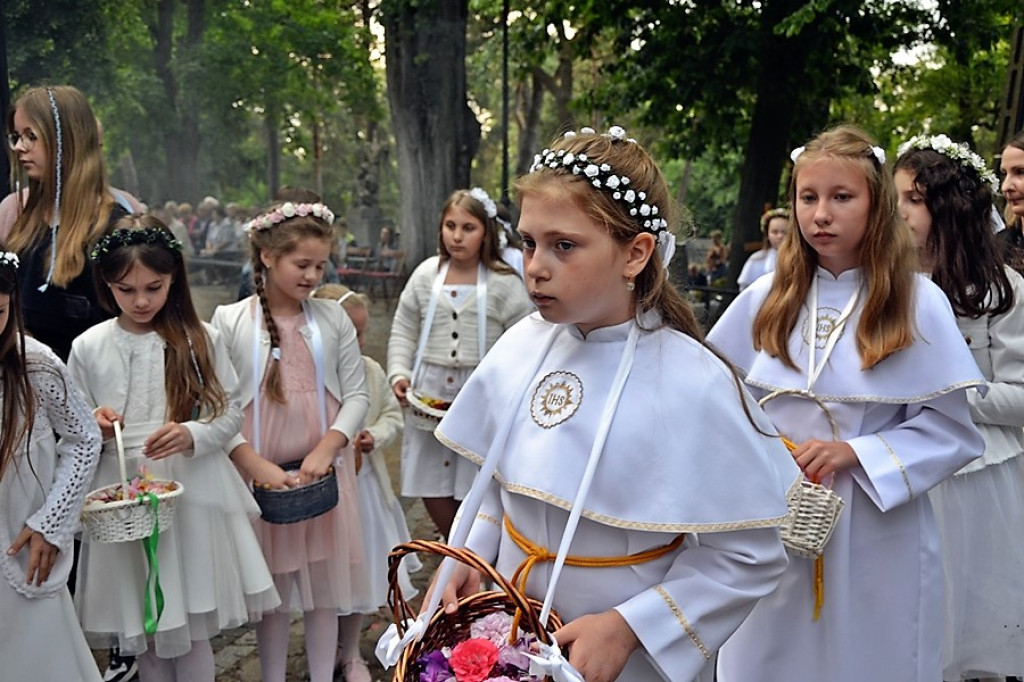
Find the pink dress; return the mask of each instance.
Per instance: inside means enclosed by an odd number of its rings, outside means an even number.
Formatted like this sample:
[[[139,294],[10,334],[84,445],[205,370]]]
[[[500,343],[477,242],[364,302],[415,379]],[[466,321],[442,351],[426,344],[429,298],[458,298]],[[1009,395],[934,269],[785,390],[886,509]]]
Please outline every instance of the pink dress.
[[[260,519],[254,520],[255,530],[282,601],[278,611],[305,611],[328,608],[346,612],[365,599],[368,585],[362,549],[363,545],[354,459],[350,446],[339,451],[334,463],[339,487],[339,503],[333,510],[314,518],[293,524],[270,524]],[[280,334],[282,387],[287,401],[284,405],[268,399],[262,390],[259,395],[262,445],[253,443],[262,456],[278,464],[302,460],[322,438],[313,358],[299,330],[305,323],[304,315],[273,318]],[[331,423],[340,410],[341,404],[327,391],[326,396],[327,423]],[[246,408],[242,433],[251,442],[253,435],[251,402]]]

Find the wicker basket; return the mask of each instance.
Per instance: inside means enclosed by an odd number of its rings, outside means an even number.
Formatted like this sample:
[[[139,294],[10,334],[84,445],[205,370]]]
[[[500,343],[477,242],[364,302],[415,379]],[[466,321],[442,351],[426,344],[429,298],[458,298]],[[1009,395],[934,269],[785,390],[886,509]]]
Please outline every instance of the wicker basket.
[[[791,554],[806,558],[816,558],[821,556],[838,523],[844,504],[842,498],[832,490],[834,475],[829,485],[804,479],[788,491],[787,498],[790,515],[780,528],[781,539]],[[814,401],[825,413],[833,433],[833,439],[838,441],[838,426],[831,412],[819,398],[804,391],[784,390],[771,393],[760,400],[758,404],[762,406],[768,401],[780,395],[795,395]],[[791,452],[796,448],[796,444],[783,437],[784,443]]]
[[[118,457],[119,471],[122,483],[117,483],[102,487],[89,493],[81,517],[85,528],[91,540],[98,543],[114,543],[141,540],[153,534],[155,526],[161,533],[172,527],[176,501],[184,489],[180,482],[163,481],[164,485],[175,488],[156,495],[157,502],[155,511],[148,496],[129,500],[106,502],[90,499],[105,492],[117,494],[127,480],[123,439],[119,422],[114,422],[115,443]]]
[[[447,408],[441,409],[428,404],[429,396],[414,389],[410,388],[407,393],[407,398],[410,409],[412,424],[418,429],[433,432],[440,421],[446,414]]]
[[[310,519],[323,514],[337,506],[339,498],[338,482],[332,465],[326,475],[311,483],[294,488],[278,489],[266,489],[254,486],[253,495],[261,511],[262,519],[268,523],[281,524],[290,524]],[[301,467],[302,461],[298,460],[281,466],[286,471],[295,471]]]
[[[527,597],[486,562],[470,550],[455,548],[435,541],[415,540],[395,546],[389,556],[389,587],[388,602],[400,636],[405,634],[405,621],[417,618],[417,614],[404,599],[399,584],[399,566],[405,556],[418,552],[426,552],[453,558],[483,573],[485,578],[500,589],[478,593],[461,599],[456,614],[447,614],[440,608],[430,620],[423,636],[407,646],[395,668],[392,682],[419,682],[418,658],[427,652],[454,645],[468,638],[471,623],[488,614],[503,611],[513,615],[517,610],[521,612],[520,629],[535,635],[544,644],[552,644],[550,633],[562,627],[562,620],[552,610],[546,629],[540,625],[539,614],[542,604],[538,601]]]

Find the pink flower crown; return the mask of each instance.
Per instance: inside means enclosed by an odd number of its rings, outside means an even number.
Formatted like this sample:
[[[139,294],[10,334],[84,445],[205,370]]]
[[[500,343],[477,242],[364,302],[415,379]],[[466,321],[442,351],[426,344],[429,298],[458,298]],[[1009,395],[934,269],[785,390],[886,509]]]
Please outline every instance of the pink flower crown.
[[[286,202],[273,210],[264,214],[259,215],[244,225],[245,232],[250,233],[269,229],[289,219],[299,216],[303,217],[312,216],[321,219],[330,225],[334,223],[335,215],[324,203],[301,203]]]

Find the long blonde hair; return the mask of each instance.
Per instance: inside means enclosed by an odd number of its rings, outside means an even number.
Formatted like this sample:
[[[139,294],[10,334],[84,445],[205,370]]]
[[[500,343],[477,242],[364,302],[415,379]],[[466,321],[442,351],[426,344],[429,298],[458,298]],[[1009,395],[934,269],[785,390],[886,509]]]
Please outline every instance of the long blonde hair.
[[[57,255],[52,281],[58,286],[65,287],[86,269],[88,248],[100,237],[105,229],[115,202],[109,190],[102,158],[97,120],[85,96],[76,88],[69,86],[34,87],[19,97],[7,115],[7,132],[15,132],[14,113],[20,110],[38,136],[36,143],[46,149],[48,161],[45,179],[39,180],[23,177],[15,177],[29,188],[27,199],[10,233],[8,248],[20,254],[39,241],[47,233],[54,208],[59,172],[61,181],[60,222],[56,243]],[[54,112],[50,100],[51,93],[60,118],[62,158],[57,158],[57,130]],[[11,168],[18,168],[16,153],[11,152]]]
[[[797,369],[788,351],[788,341],[805,301],[818,264],[818,254],[803,237],[797,223],[797,181],[801,170],[809,164],[824,159],[853,163],[865,173],[871,203],[865,233],[860,245],[858,263],[867,286],[867,296],[856,332],[856,338],[862,369],[870,368],[912,343],[912,304],[916,252],[911,232],[899,217],[892,173],[876,159],[873,150],[875,144],[865,132],[853,125],[841,125],[819,135],[807,144],[796,160],[789,188],[789,203],[793,208],[789,231],[779,251],[776,272],[771,289],[753,324],[753,347],[780,359],[785,365]]]

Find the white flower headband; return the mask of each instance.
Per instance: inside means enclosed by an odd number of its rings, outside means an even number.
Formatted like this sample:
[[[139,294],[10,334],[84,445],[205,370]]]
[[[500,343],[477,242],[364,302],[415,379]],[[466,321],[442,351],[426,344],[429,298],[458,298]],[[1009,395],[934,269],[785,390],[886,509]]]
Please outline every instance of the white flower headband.
[[[913,137],[899,146],[898,151],[899,156],[902,156],[912,149],[924,150],[929,149],[943,155],[976,172],[981,180],[989,185],[994,193],[999,191],[999,181],[995,175],[980,156],[971,150],[967,144],[955,142],[945,134],[940,134],[932,136],[920,135]]]
[[[496,218],[497,214],[496,203],[491,199],[486,191],[480,187],[474,187],[469,193],[470,196],[478,201],[484,206],[487,216],[492,219]]]
[[[333,225],[335,215],[327,206],[321,203],[300,203],[287,202],[267,213],[259,215],[247,223],[244,228],[247,233],[266,230],[296,216],[313,216]]]
[[[886,155],[884,150],[878,146],[872,146],[870,150],[880,165],[884,165],[886,161]],[[806,150],[806,146],[801,146],[792,150],[790,154],[790,158],[794,164],[801,154]]]
[[[15,253],[3,251],[5,252],[0,252],[0,267],[11,267],[16,270],[19,268],[19,258]]]
[[[628,212],[639,224],[643,230],[655,235],[668,229],[668,221],[660,216],[658,206],[646,202],[646,192],[630,189],[631,179],[627,176],[614,173],[610,165],[606,163],[597,164],[589,161],[585,152],[577,155],[565,150],[553,151],[547,148],[535,156],[534,161],[530,168],[530,173],[546,168],[570,172],[575,175],[581,175],[588,179],[591,185],[610,194],[612,198],[625,206]],[[615,141],[636,142],[631,138],[627,138],[624,128],[613,125],[605,135]],[[573,130],[563,134],[567,140],[578,136]],[[595,134],[593,128],[585,127],[579,131],[584,134]]]

